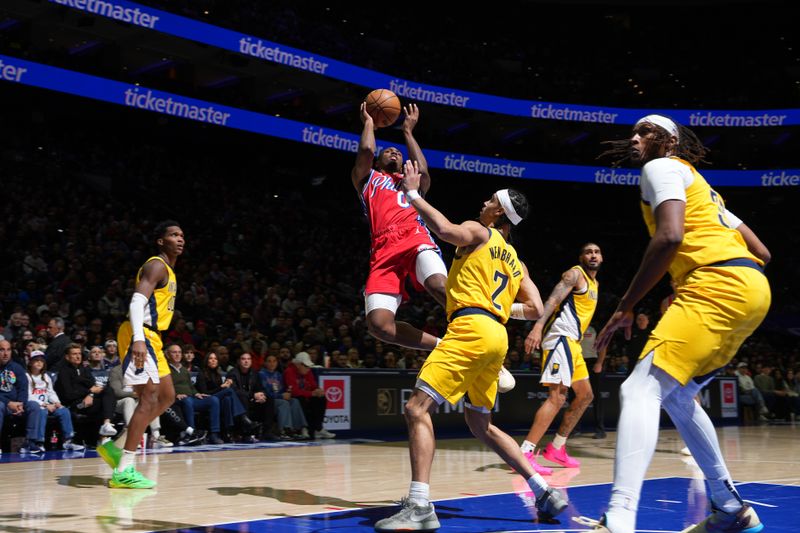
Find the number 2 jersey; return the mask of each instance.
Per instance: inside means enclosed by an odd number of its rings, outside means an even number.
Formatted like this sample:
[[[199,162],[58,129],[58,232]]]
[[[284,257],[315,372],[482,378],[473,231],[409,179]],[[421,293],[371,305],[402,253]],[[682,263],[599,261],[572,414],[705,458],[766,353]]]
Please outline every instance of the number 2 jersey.
[[[644,219],[651,237],[656,230],[654,209],[664,201],[675,200],[685,201],[684,238],[669,268],[670,277],[679,284],[687,274],[697,268],[734,259],[749,259],[763,266],[763,262],[749,252],[742,236],[731,224],[722,198],[705,180],[690,163],[679,158],[672,157],[652,160],[643,167],[641,182],[641,205]]]

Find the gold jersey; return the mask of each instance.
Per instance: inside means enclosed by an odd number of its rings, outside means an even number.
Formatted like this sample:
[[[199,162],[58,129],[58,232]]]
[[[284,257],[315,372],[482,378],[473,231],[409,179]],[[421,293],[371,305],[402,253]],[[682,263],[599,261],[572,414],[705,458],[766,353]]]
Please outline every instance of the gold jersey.
[[[490,234],[489,240],[480,248],[467,254],[458,248],[449,271],[446,285],[447,297],[446,313],[449,318],[456,310],[468,307],[478,307],[496,315],[503,324],[509,319],[512,304],[515,300],[524,274],[515,250],[496,229],[487,228]]]
[[[161,261],[166,266],[168,273],[168,281],[166,285],[160,288],[156,288],[153,292],[148,301],[144,316],[144,325],[149,328],[154,330],[163,331],[167,330],[172,320],[174,312],[177,289],[177,285],[175,273],[168,263],[161,256],[152,256],[145,263],[155,260]],[[136,277],[136,283],[138,284],[141,278],[144,265],[139,270]]]
[[[679,158],[671,158],[688,166],[693,176],[693,182],[685,189],[686,197],[684,237],[676,255],[669,267],[669,272],[673,280],[680,284],[686,275],[694,269],[733,259],[743,258],[750,259],[763,266],[763,262],[748,251],[745,241],[739,232],[731,227],[726,217],[726,209],[722,197],[712,189],[703,177],[690,163]],[[655,231],[655,218],[651,206],[642,200],[641,205],[644,218],[651,238]]]

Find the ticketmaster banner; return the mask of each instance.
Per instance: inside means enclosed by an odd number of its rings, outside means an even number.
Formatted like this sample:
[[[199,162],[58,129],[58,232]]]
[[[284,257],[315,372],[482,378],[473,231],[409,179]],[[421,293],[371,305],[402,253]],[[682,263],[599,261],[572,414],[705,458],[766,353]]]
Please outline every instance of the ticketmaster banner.
[[[423,84],[381,73],[280,44],[124,0],[48,0],[53,3],[213,46],[249,56],[370,88],[388,88],[404,99],[510,115],[553,120],[608,124],[634,124],[640,117],[653,113],[665,114],[687,126],[740,127],[768,127],[800,124],[800,109],[760,110],[665,110],[604,107],[513,99]]]
[[[0,80],[47,89],[223,127],[227,127],[337,150],[355,153],[358,149],[359,135],[231,107],[182,96],[6,56],[0,54]],[[436,150],[424,150],[430,167],[455,171],[512,178],[592,183],[608,185],[638,185],[639,175],[637,170],[600,167],[525,162]],[[740,171],[710,170],[703,172],[711,184],[717,186],[800,186],[800,169],[763,171]],[[378,150],[391,144],[378,140]]]

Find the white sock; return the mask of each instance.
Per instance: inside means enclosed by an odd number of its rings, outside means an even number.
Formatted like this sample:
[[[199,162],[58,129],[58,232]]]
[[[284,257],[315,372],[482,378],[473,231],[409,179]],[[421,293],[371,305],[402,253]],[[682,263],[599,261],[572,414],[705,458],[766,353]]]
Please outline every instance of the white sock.
[[[119,465],[118,465],[117,470],[119,473],[123,471],[129,467],[134,465],[135,461],[135,453],[127,450],[123,450],[123,453],[120,459]]]
[[[524,453],[530,453],[534,452],[536,445],[528,440],[524,440],[520,447],[520,450]]]
[[[564,437],[557,433],[555,437],[552,442],[554,448],[558,450],[562,448],[565,444],[567,440],[567,437]]]
[[[194,428],[192,427],[187,427],[187,428],[185,431],[186,434],[190,436],[194,433]]]
[[[151,436],[152,440],[157,440],[160,436],[160,431],[158,430],[153,430],[151,427]]]
[[[409,500],[421,506],[426,506],[429,504],[430,490],[429,484],[421,482],[412,481],[410,485],[409,494]]]
[[[609,505],[609,509],[605,512],[606,520],[606,524],[609,530],[615,533],[634,533],[635,530],[636,514],[638,506],[638,495],[631,493],[625,494],[617,488],[612,494]]]
[[[531,489],[534,493],[537,499],[549,489],[549,486],[545,480],[537,473],[533,473],[535,474],[526,480],[526,481]]]

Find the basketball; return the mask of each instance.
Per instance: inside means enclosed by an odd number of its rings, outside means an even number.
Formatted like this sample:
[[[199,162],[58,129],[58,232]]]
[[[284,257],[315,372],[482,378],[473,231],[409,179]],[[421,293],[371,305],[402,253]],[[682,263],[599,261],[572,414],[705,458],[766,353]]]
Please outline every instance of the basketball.
[[[367,113],[373,118],[374,123],[377,128],[381,128],[392,125],[397,119],[401,112],[401,104],[399,99],[394,92],[387,89],[376,89],[368,94],[365,101]]]

